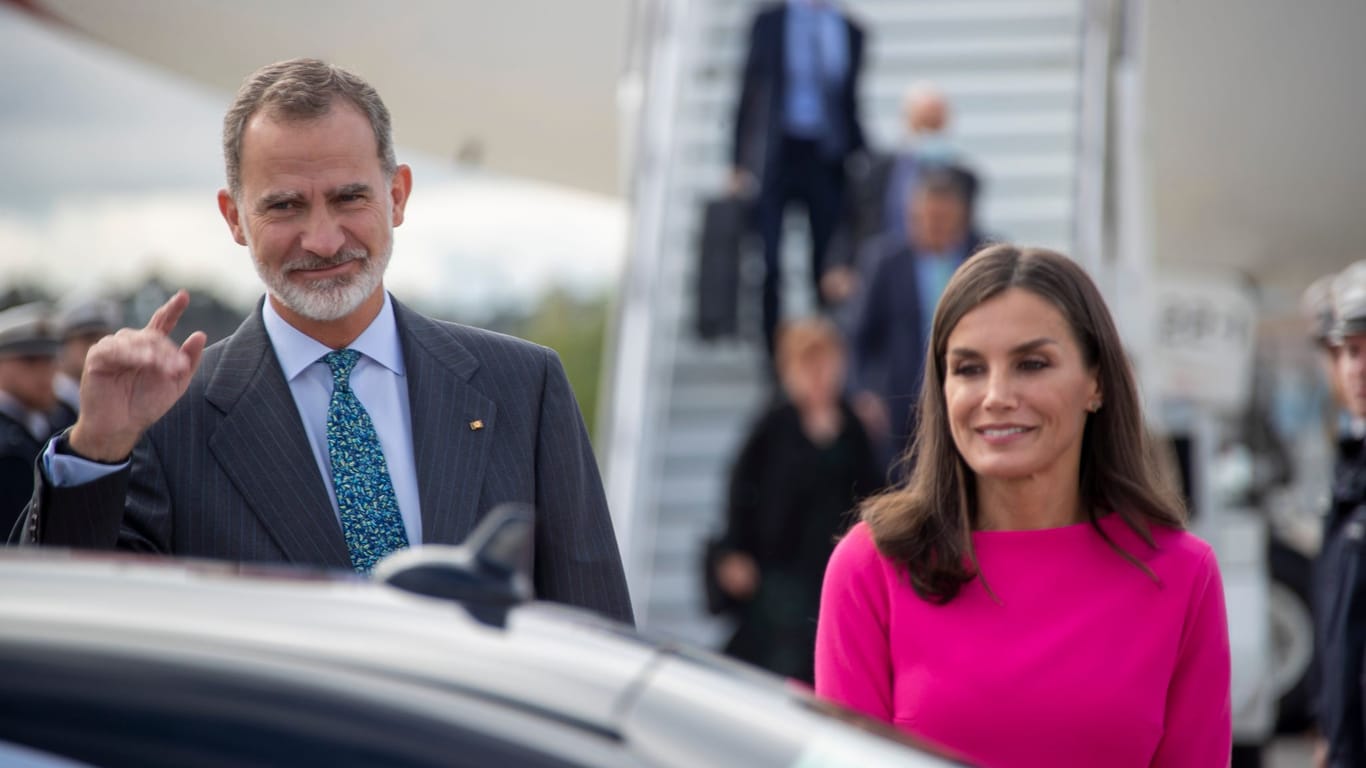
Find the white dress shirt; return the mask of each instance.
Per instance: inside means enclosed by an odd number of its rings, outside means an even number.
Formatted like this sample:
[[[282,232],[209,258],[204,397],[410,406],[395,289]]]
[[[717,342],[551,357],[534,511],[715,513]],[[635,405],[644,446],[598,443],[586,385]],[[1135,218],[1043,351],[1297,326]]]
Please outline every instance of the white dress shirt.
[[[405,366],[391,299],[386,292],[381,312],[349,347],[361,353],[350,379],[353,391],[370,416],[378,434],[410,545],[415,546],[422,542],[422,524],[412,436],[412,422]],[[293,327],[266,300],[262,312],[265,328],[294,400],[333,509],[340,522],[327,447],[326,429],[327,413],[334,384],[330,369],[321,358],[333,350]],[[56,453],[51,442],[43,454],[48,476],[58,487],[86,483],[119,469],[125,465],[112,466]]]

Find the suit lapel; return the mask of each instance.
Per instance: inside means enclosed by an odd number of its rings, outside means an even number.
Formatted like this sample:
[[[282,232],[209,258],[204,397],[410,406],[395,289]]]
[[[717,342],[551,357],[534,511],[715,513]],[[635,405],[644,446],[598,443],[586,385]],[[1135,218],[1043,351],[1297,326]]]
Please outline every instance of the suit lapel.
[[[225,415],[222,421],[209,437],[209,449],[289,561],[345,568],[351,567],[348,550],[290,391],[263,324],[259,307],[230,338],[206,389],[205,398]]]
[[[442,325],[393,302],[404,355],[411,414],[424,543],[459,544],[477,521],[484,470],[497,427],[496,404],[468,382],[479,361]]]

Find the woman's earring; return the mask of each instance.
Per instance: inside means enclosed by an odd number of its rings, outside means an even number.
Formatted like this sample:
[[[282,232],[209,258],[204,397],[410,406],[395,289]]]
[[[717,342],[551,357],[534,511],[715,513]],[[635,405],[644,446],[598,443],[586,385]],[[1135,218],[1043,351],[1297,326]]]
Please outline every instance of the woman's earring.
[[[1089,403],[1087,410],[1091,413],[1095,413],[1099,411],[1102,404],[1100,400],[1094,400]]]

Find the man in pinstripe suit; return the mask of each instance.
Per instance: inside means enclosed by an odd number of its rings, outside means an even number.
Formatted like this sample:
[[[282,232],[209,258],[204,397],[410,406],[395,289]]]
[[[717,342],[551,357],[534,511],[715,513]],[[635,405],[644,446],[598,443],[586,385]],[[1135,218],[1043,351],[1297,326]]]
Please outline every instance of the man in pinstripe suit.
[[[298,59],[264,67],[245,81],[225,119],[224,142],[228,187],[218,193],[219,207],[236,241],[248,248],[268,296],[231,337],[206,349],[204,333],[193,333],[179,347],[168,338],[190,299],[182,290],[141,329],[124,329],[91,349],[82,388],[78,423],[50,443],[39,460],[39,485],[15,535],[21,543],[152,552],[256,562],[278,561],[351,568],[357,544],[334,489],[338,464],[329,404],[336,384],[324,358],[335,349],[360,353],[348,381],[368,419],[369,447],[377,438],[385,502],[399,542],[459,543],[489,508],[506,501],[531,503],[536,510],[535,587],[539,597],[588,607],[627,622],[633,620],[621,563],[594,457],[571,390],[555,352],[520,340],[421,316],[391,298],[381,282],[392,250],[392,229],[401,224],[412,181],[409,167],[395,163],[388,113],[375,90],[354,75],[316,60]]]

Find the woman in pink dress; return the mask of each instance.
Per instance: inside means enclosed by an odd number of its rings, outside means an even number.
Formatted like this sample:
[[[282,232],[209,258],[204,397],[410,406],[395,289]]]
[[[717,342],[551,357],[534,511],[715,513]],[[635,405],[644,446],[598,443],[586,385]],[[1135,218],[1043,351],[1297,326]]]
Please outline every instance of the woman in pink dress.
[[[1224,766],[1231,756],[1230,647],[1221,581],[1211,547],[1184,530],[1184,505],[1157,471],[1145,434],[1137,389],[1116,328],[1095,286],[1079,266],[1057,253],[997,244],[970,258],[951,279],[935,313],[910,476],[904,485],[864,503],[860,521],[839,544],[825,572],[814,666],[817,693],[930,740],[981,766]]]

